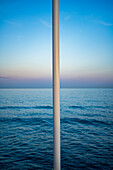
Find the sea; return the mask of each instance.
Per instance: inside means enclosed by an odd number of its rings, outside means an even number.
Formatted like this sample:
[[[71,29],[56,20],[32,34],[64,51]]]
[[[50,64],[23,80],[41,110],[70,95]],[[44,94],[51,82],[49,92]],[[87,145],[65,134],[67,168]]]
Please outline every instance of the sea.
[[[52,89],[0,89],[0,169],[3,170],[7,169],[12,170],[23,170],[32,169],[53,170],[53,110],[52,93]],[[97,169],[102,170],[109,170],[113,169],[113,89],[108,88],[104,89],[100,88],[99,89],[87,88],[78,88],[74,89],[60,89],[60,101],[61,123],[61,170],[77,170],[81,169],[85,170],[92,170]]]

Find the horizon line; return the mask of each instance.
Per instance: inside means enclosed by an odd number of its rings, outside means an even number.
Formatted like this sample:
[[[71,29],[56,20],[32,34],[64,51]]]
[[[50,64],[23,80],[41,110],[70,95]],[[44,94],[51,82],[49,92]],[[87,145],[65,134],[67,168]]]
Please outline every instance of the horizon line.
[[[53,89],[53,87],[0,87],[0,89]],[[60,87],[60,89],[89,89],[87,88],[94,89],[112,89],[113,87]]]

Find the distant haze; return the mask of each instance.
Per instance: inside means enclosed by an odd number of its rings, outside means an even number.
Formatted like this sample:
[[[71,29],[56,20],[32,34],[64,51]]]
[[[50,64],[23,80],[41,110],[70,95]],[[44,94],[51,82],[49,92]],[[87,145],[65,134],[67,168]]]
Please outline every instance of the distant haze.
[[[103,1],[105,0],[85,0],[87,1],[81,0],[77,1],[77,0],[68,1],[63,0],[59,0],[60,4],[59,14],[60,24],[60,67],[61,83],[61,87],[69,88],[80,87],[113,87],[113,9],[113,1],[111,0]],[[17,1],[13,0],[7,0],[3,1],[0,1],[0,88],[52,88],[52,0],[42,0],[44,1],[36,0],[28,0],[30,1],[22,0]]]

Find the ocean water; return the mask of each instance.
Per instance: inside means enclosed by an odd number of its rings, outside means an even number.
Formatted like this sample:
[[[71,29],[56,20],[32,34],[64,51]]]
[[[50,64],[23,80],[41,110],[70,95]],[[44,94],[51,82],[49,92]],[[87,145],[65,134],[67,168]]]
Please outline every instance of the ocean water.
[[[52,95],[52,89],[1,89],[0,92],[0,169],[40,169],[49,170],[53,169],[53,118]],[[113,89],[61,89],[61,166],[63,170],[90,169],[107,169],[105,170],[113,169]]]

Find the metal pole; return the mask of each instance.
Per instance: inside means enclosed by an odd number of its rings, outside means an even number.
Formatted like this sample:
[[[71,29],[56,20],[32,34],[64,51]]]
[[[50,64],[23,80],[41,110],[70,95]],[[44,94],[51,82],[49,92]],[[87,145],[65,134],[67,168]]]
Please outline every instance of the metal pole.
[[[60,170],[60,79],[59,62],[59,0],[52,0],[52,32],[53,36],[52,34],[53,51],[53,131],[54,149],[54,170]]]

